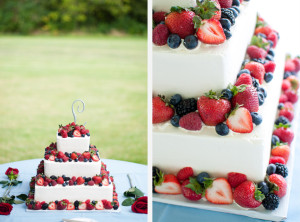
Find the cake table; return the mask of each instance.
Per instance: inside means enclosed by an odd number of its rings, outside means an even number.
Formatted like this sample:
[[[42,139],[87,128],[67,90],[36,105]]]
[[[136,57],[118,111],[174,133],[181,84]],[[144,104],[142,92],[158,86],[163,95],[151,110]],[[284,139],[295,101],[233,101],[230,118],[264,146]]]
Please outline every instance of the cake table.
[[[131,207],[127,207],[121,206],[121,204],[124,199],[123,192],[129,189],[130,185],[127,176],[129,173],[133,186],[137,187],[147,195],[147,167],[148,166],[129,162],[106,159],[102,161],[109,166],[110,171],[114,177],[117,188],[118,197],[120,202],[120,212],[101,212],[97,211],[89,212],[83,212],[79,211],[71,212],[64,210],[65,211],[60,211],[46,212],[42,210],[27,212],[25,204],[13,205],[13,210],[9,216],[4,216],[0,215],[0,222],[11,222],[44,221],[42,222],[62,221],[62,219],[83,218],[89,218],[98,221],[111,221],[109,222],[120,221],[128,222],[135,221],[147,221],[147,215],[134,213],[131,211]],[[23,161],[8,163],[0,165],[0,180],[6,179],[5,171],[9,167],[17,168],[20,170],[18,180],[24,181],[22,183],[12,189],[11,195],[28,194],[29,188],[28,184],[31,177],[34,173],[41,159],[32,159]],[[6,189],[0,189],[1,197]]]

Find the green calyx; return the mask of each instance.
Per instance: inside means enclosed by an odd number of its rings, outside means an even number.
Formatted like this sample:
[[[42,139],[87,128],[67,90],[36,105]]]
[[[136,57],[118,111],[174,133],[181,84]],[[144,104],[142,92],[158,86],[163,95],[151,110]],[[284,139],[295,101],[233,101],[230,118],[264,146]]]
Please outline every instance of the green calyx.
[[[267,177],[266,175],[265,180],[269,188],[270,192],[270,193],[274,193],[274,191],[279,191],[279,188],[277,184],[273,183],[270,181],[268,175]]]
[[[181,13],[183,11],[189,11],[187,10],[189,9],[178,6],[172,6],[170,10],[170,12],[176,12]]]
[[[273,144],[272,149],[276,147],[284,145],[288,145],[288,143],[276,142],[276,145],[274,145]]]
[[[270,43],[268,42],[264,42],[262,37],[260,36],[256,36],[254,35],[251,40],[251,41],[250,45],[254,45],[260,48],[264,48],[262,49],[267,50],[267,45],[268,47]]]
[[[255,183],[255,191],[254,196],[257,201],[262,202],[265,198],[265,196],[260,190]]]
[[[162,171],[158,170],[156,170],[156,176],[153,176],[153,180],[154,186],[159,186],[163,183],[164,179],[164,173]],[[158,177],[158,180],[155,179]]]
[[[276,128],[274,129],[282,128],[282,127],[287,129],[288,128],[292,127],[290,126],[292,125],[288,124],[278,123],[280,124],[273,126]]]
[[[264,21],[260,21],[259,18],[259,16],[257,16],[256,25],[256,29],[258,27],[262,27],[266,26],[266,23]]]
[[[233,108],[229,115],[228,113],[226,114],[225,115],[226,120],[227,119],[231,116],[235,115],[235,113],[239,108],[243,106],[243,104],[241,105],[237,103],[235,107],[234,106],[234,110]]]
[[[198,29],[202,24],[201,25],[201,20],[205,19],[209,19],[213,17],[212,16],[216,14],[217,10],[218,12],[219,10],[214,2],[210,0],[205,0],[202,2],[201,2],[198,0],[197,1],[197,6],[196,6],[190,9],[195,12],[196,15],[193,20],[195,29]]]
[[[239,92],[244,92],[246,90],[247,86],[246,84],[243,84],[239,86],[234,86],[236,85],[229,84],[227,88],[233,93],[233,96],[237,95]]]
[[[211,187],[214,180],[211,178],[203,178],[205,179],[203,183],[204,184],[197,183],[199,182],[195,179],[197,178],[190,177],[189,180],[190,183],[185,186],[185,187],[189,188],[195,192],[197,194],[201,194],[203,197],[205,194],[205,192],[207,188]]]
[[[216,99],[216,100],[220,99],[220,95],[216,95],[218,94],[214,91],[211,90],[207,93],[205,93],[205,96],[211,99]]]
[[[170,107],[174,109],[173,105],[171,105],[169,99],[167,99],[164,95],[160,95],[159,93],[158,97],[166,104],[164,105]]]

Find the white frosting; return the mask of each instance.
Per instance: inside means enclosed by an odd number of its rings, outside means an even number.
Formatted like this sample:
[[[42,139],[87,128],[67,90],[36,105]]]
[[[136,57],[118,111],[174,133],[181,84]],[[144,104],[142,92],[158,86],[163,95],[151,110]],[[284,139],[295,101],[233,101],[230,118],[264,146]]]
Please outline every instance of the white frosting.
[[[217,135],[214,127],[203,126],[202,130],[197,132],[192,132],[179,128],[175,128],[169,123],[153,125],[153,165],[159,167],[164,171],[170,173],[177,173],[179,169],[189,166],[195,170],[195,173],[206,171],[215,177],[226,176],[228,172],[238,172],[246,174],[249,180],[262,181],[266,174],[266,169],[269,161],[270,153],[271,139],[281,88],[282,78],[283,80],[284,56],[283,49],[280,49],[281,44],[279,41],[275,54],[275,58],[276,68],[273,79],[269,84],[262,84],[268,94],[264,104],[260,107],[259,111],[264,121],[258,126],[254,126],[254,130],[249,134],[241,134],[230,132],[230,134],[224,137]],[[233,59],[234,64],[238,61]],[[190,73],[186,72],[185,76]]]
[[[253,34],[255,26],[257,10],[255,6],[256,1],[252,0],[250,3],[241,5],[241,12],[236,19],[235,25],[231,27],[232,37],[224,43],[220,45],[210,45],[202,43],[197,49],[191,50],[186,49],[183,44],[177,49],[170,49],[167,45],[163,46],[153,46],[153,93],[169,96],[178,93],[187,98],[200,96],[212,89],[215,90],[220,90],[225,88],[234,81],[243,61],[247,46],[249,43]]]
[[[173,6],[190,7],[196,6],[196,0],[153,0],[153,10],[156,11],[160,11],[169,12],[171,7]]]
[[[95,162],[73,162],[75,161],[69,162],[58,162],[46,160],[44,160],[44,169],[45,175],[49,177],[53,175],[58,176],[60,176],[64,175],[68,177],[72,177],[73,176],[77,177],[81,176],[90,177],[97,175],[95,174],[100,174],[101,165],[101,161]]]
[[[90,140],[90,136],[80,137],[71,137],[63,138],[57,134],[57,150],[59,151],[71,153],[72,152],[77,152],[82,153],[86,151],[89,151]]]
[[[87,185],[65,186],[64,188],[62,185],[58,184],[59,185],[48,187],[50,186],[41,186],[35,185],[35,198],[34,196],[35,201],[42,201],[49,202],[58,200],[67,199],[71,202],[73,202],[77,200],[80,201],[85,201],[89,199],[92,201],[93,200],[103,200],[105,199],[109,201],[112,201],[113,195],[113,186],[114,185],[110,184],[107,186],[101,186],[101,187],[97,185],[91,186]]]

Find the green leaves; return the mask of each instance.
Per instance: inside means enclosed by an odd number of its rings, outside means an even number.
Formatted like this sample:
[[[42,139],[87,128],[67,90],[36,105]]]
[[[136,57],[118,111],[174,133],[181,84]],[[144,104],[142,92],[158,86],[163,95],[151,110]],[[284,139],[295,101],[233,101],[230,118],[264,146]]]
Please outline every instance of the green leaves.
[[[207,93],[205,93],[205,96],[211,99],[216,99],[217,101],[220,97],[220,94],[218,97],[217,93],[211,90]]]
[[[285,128],[289,128],[292,126],[289,124],[278,123],[280,124],[273,126],[277,129],[282,127]]]
[[[197,29],[201,26],[201,21],[202,21],[200,16],[196,15],[193,17],[194,28]]]
[[[267,50],[267,45],[268,47],[270,43],[268,42],[264,42],[262,37],[260,36],[256,36],[254,35],[251,40],[251,41],[250,45],[254,45],[260,48],[262,48],[266,50]]]
[[[201,185],[197,182],[196,178],[190,177],[189,180],[190,183],[185,186],[185,187],[189,188],[195,192],[197,194],[201,194],[203,193],[203,189]]]
[[[246,84],[239,85],[241,86],[237,86],[230,84],[229,85],[227,88],[230,89],[233,94],[234,97],[236,95],[240,92],[246,91],[244,90],[248,87],[247,86]]]
[[[126,199],[122,202],[122,206],[131,206],[135,201],[136,200],[132,198],[128,198]]]
[[[170,11],[173,12],[177,12],[181,13],[181,12],[186,10],[186,9],[179,6],[175,6],[171,7]]]
[[[157,186],[161,185],[164,179],[164,173],[161,171],[156,171],[156,176],[153,176],[153,180],[154,178],[153,182],[155,186]],[[158,181],[157,179],[158,177]]]
[[[27,195],[25,194],[21,194],[17,196],[17,197],[13,195],[14,196],[8,197],[1,197],[0,199],[0,203],[2,202],[12,204],[20,204],[24,203],[27,197]],[[17,198],[21,200],[17,200],[14,198]]]
[[[137,199],[145,195],[144,194],[144,193],[136,187],[131,187],[130,189],[124,192],[124,196],[128,198],[126,199],[122,202],[123,207],[124,206],[131,206],[135,201]]]
[[[200,16],[202,20],[203,19],[208,19],[212,18],[212,16],[216,14],[217,10],[218,12],[219,10],[216,6],[215,2],[208,0],[203,1],[202,3],[198,0],[197,1],[197,6],[193,8],[193,10],[195,13],[195,14]]]
[[[256,185],[255,186],[255,191],[254,196],[257,201],[261,202],[265,199],[265,195],[258,189]]]
[[[7,185],[8,187],[10,182],[8,181],[0,181],[0,184],[4,185],[2,187],[2,188],[6,187]]]
[[[21,194],[16,197],[19,199],[25,201],[26,200],[28,196],[25,194]]]

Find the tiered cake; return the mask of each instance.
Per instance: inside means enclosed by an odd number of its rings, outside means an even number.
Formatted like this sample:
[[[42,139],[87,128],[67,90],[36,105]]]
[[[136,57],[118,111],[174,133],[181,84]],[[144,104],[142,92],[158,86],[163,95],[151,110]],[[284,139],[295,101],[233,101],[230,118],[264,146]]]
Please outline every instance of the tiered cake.
[[[101,161],[98,149],[94,146],[90,144],[90,132],[82,125],[77,125],[73,122],[64,126],[60,125],[57,135],[57,142],[51,144],[45,148],[45,153],[44,158],[39,165],[37,172],[37,176],[32,178],[30,185],[30,191],[29,196],[26,202],[28,209],[41,210],[39,209],[60,210],[94,210],[112,209],[117,210],[119,205],[114,183],[105,164]]]

